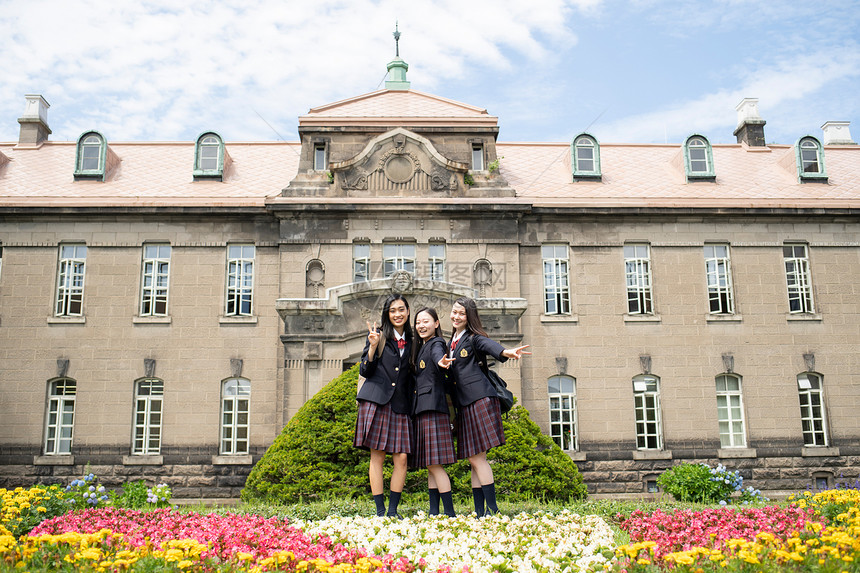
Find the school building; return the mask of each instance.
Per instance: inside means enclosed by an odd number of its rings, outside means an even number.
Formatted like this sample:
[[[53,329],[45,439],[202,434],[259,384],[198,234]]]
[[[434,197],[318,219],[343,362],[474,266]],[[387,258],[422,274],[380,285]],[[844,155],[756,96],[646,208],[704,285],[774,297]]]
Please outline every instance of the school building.
[[[312,109],[298,119],[298,142],[228,142],[210,125],[201,125],[198,140],[178,143],[112,141],[107,133],[87,130],[75,141],[52,141],[46,98],[27,94],[17,142],[0,143],[0,487],[67,481],[89,467],[107,486],[142,478],[170,484],[177,498],[237,497],[250,469],[301,405],[361,355],[368,321],[379,320],[382,299],[391,292],[405,292],[414,314],[421,306],[436,306],[448,331],[450,303],[459,296],[475,297],[489,335],[507,345],[530,344],[534,355],[499,369],[533,419],[575,460],[592,494],[638,496],[654,494],[658,474],[679,461],[702,461],[740,470],[750,484],[772,494],[857,480],[860,469],[860,146],[851,140],[848,122],[826,121],[818,133],[798,133],[794,144],[770,144],[754,98],[737,105],[736,144],[713,144],[700,132],[666,146],[601,142],[598,133],[582,133],[565,143],[504,143],[498,140],[503,121],[481,108],[412,89],[401,58],[390,61],[386,88]]]

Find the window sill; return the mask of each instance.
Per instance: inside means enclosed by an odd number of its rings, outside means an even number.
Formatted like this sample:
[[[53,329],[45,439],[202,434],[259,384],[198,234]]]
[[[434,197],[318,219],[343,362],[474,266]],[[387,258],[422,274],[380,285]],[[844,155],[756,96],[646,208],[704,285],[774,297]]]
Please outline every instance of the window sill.
[[[245,455],[222,455],[212,456],[212,465],[252,465],[252,457],[249,453]]]
[[[585,181],[600,182],[602,181],[602,175],[599,173],[575,173],[572,177],[574,182],[581,182]]]
[[[706,322],[711,322],[715,323],[720,322],[742,322],[742,316],[738,314],[707,314],[706,317]]]
[[[571,314],[556,314],[552,315],[542,314],[539,320],[543,323],[551,323],[555,322],[566,323],[578,323],[578,316]]]
[[[587,460],[587,453],[583,451],[565,450],[564,452],[572,461],[576,461],[583,462]]]
[[[821,183],[828,184],[828,176],[825,174],[800,174],[799,179],[800,183]]]
[[[814,446],[804,446],[801,453],[802,457],[826,457],[839,456],[840,452],[838,447]]]
[[[128,466],[158,466],[163,465],[163,455],[138,454],[136,455],[127,455],[123,456],[122,464]]]
[[[46,319],[48,324],[86,324],[86,317],[82,316],[59,317],[57,316],[50,316]]]
[[[38,466],[69,466],[74,465],[75,461],[74,455],[68,454],[57,454],[53,455],[46,455],[34,456],[33,465]]]
[[[219,324],[224,325],[256,325],[258,321],[257,316],[220,316],[219,319]]]
[[[755,448],[738,448],[720,448],[717,452],[717,457],[721,459],[751,458],[757,458],[757,452]]]
[[[672,460],[672,450],[637,450],[633,452],[633,460]]]
[[[133,324],[171,324],[172,320],[171,316],[134,316],[132,320]]]
[[[819,314],[815,313],[800,313],[796,314],[789,314],[785,317],[787,321],[821,321],[823,317]]]
[[[662,319],[659,315],[648,315],[644,314],[640,315],[636,315],[624,314],[624,322],[629,322],[633,323],[637,322],[654,323],[660,323]]]
[[[716,178],[715,174],[705,174],[699,175],[691,174],[687,174],[686,178],[688,183],[698,183],[702,182],[711,183],[716,183]]]

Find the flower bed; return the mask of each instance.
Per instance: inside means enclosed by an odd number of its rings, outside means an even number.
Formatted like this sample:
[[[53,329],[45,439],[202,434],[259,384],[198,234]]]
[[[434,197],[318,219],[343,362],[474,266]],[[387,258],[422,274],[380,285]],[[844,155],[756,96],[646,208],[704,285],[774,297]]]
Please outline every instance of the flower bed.
[[[376,553],[402,555],[412,562],[426,565],[429,570],[487,572],[497,571],[536,572],[603,570],[615,546],[613,531],[602,518],[593,515],[581,516],[566,510],[555,514],[543,513],[520,514],[512,517],[499,515],[477,519],[471,516],[445,517],[428,517],[421,513],[412,518],[394,522],[375,518],[333,516],[320,521],[293,522],[310,534],[325,536],[349,545],[364,546]]]
[[[620,526],[630,533],[632,543],[618,548],[613,569],[630,573],[663,570],[703,573],[709,571],[785,571],[860,572],[860,493],[856,490],[830,490],[814,494],[808,492],[792,500],[791,506],[784,509],[770,507],[759,510],[734,511],[721,509],[665,514],[658,512],[651,514],[636,512]]]

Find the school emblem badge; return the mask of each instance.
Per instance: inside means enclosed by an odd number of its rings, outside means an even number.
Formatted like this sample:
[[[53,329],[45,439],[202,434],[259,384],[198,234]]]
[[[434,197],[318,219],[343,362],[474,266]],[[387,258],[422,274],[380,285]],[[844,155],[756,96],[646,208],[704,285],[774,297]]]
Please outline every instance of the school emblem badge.
[[[426,368],[425,367],[425,363],[422,359],[419,364],[419,367],[422,369]]]
[[[466,349],[462,349],[460,352],[460,356],[464,358],[468,356],[468,353]]]

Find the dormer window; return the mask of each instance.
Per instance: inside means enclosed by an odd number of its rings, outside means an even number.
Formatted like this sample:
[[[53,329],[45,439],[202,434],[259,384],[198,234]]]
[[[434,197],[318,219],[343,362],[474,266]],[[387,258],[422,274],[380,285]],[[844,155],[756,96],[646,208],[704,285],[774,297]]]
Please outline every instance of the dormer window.
[[[827,182],[827,177],[824,166],[824,157],[822,145],[815,137],[807,136],[800,139],[796,144],[797,166],[799,179],[801,183],[805,181],[816,181]]]
[[[104,180],[107,149],[104,137],[96,131],[84,133],[79,139],[77,146],[76,166],[74,174],[75,179],[91,179]]]
[[[713,162],[711,145],[705,137],[700,135],[693,135],[688,138],[684,147],[686,176],[688,181],[695,180],[708,180],[713,181],[715,177]]]
[[[229,157],[226,153],[222,139],[217,133],[209,132],[201,135],[196,141],[195,160],[193,174],[195,180],[208,179],[222,181],[226,163]]]
[[[571,160],[573,179],[574,181],[585,180],[601,180],[600,153],[599,144],[595,137],[588,134],[582,134],[574,138],[571,148]]]
[[[471,162],[473,171],[484,171],[484,147],[482,143],[473,143],[472,145]]]
[[[326,147],[326,143],[314,143],[313,168],[316,171],[324,171],[328,169]]]

